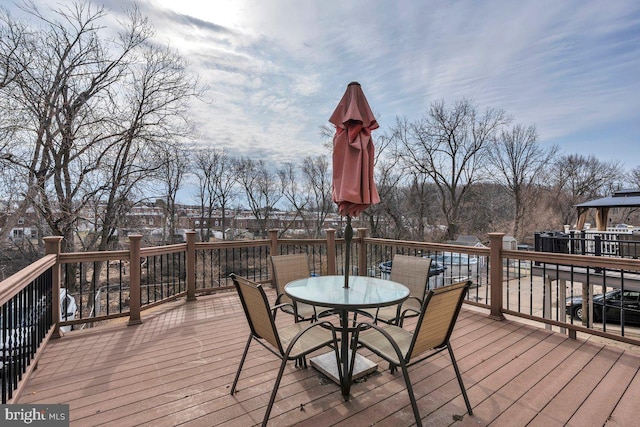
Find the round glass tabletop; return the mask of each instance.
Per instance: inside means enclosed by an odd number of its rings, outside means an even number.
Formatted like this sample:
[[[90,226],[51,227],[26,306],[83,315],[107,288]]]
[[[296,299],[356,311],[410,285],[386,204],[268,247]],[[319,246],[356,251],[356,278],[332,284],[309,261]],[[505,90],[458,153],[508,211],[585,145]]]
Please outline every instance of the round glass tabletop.
[[[366,276],[349,276],[349,288],[344,288],[344,276],[319,276],[296,280],[287,284],[284,289],[285,293],[294,300],[314,305],[336,308],[357,309],[378,307],[396,304],[405,300],[409,295],[409,289],[400,283]]]

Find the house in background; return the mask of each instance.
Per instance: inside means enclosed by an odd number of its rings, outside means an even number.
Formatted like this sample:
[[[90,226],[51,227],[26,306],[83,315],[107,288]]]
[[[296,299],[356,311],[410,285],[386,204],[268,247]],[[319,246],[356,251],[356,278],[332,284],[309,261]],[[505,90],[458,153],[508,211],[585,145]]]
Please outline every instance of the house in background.
[[[471,247],[486,248],[487,246],[482,243],[478,237],[471,235],[459,235],[456,240],[446,242],[449,244],[468,246]]]

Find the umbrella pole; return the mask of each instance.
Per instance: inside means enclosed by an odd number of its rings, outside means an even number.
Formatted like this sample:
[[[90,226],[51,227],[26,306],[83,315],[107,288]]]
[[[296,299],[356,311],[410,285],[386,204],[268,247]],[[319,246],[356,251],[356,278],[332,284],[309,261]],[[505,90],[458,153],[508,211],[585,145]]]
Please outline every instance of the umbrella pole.
[[[351,217],[347,214],[347,223],[345,229],[346,254],[345,257],[345,279],[344,288],[349,288],[349,278],[350,266],[351,248],[351,244],[353,236],[353,231],[351,223]]]

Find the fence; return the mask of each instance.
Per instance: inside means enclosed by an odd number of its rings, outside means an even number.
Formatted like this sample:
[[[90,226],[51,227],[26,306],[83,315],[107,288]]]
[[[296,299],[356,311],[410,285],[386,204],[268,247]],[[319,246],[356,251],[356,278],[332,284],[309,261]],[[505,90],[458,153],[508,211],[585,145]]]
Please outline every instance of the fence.
[[[128,324],[140,323],[142,312],[161,303],[183,297],[190,302],[200,295],[233,288],[228,276],[232,272],[266,284],[271,280],[268,258],[272,254],[308,253],[313,274],[322,275],[344,274],[345,241],[335,237],[335,230],[328,230],[325,239],[278,239],[276,230],[271,230],[268,239],[248,241],[208,242],[196,243],[195,232],[187,233],[186,243],[164,246],[140,248],[140,236],[131,235],[129,250],[81,253],[60,253],[60,237],[46,237],[47,256],[0,284],[0,301],[2,309],[2,375],[3,401],[10,400],[37,359],[40,350],[49,338],[60,336],[60,327],[87,328],[118,317],[128,317]],[[634,259],[534,251],[502,250],[502,233],[491,233],[489,249],[446,244],[367,238],[365,230],[359,229],[352,243],[351,273],[385,278],[395,253],[432,258],[432,266],[428,286],[434,288],[460,280],[472,280],[472,286],[465,303],[487,309],[491,317],[500,319],[507,315],[539,322],[575,337],[577,333],[586,333],[640,345],[640,260]],[[61,287],[77,301],[77,315],[71,320],[65,310],[61,313],[58,302]],[[624,299],[636,296],[635,306]],[[619,300],[610,299],[617,292]]]
[[[571,254],[600,256],[611,257],[638,258],[640,254],[640,235],[637,230],[632,232],[617,230],[597,231],[599,230],[585,230],[577,232],[573,230],[567,233],[554,231],[546,232],[538,232],[534,234],[534,246],[536,251]]]
[[[20,387],[22,379],[28,375],[35,365],[42,352],[38,352],[54,334],[56,330],[53,316],[59,316],[59,305],[53,301],[59,301],[59,288],[54,286],[55,274],[58,270],[56,255],[49,255],[31,265],[29,269],[25,269],[7,279],[0,284],[0,308],[0,371],[2,394],[2,404],[6,403]]]

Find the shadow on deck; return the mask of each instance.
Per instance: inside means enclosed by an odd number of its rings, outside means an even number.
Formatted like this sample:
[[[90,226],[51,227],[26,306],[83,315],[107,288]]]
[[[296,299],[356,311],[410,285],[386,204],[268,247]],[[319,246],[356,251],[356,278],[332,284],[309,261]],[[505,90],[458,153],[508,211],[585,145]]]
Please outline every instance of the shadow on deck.
[[[142,324],[128,327],[120,324],[69,333],[64,338],[50,342],[18,403],[69,403],[72,426],[118,425],[189,426],[248,426],[260,423],[269,398],[279,361],[260,346],[253,345],[238,385],[239,391],[234,397],[228,394],[248,335],[248,328],[235,291],[200,297],[196,302],[172,302],[144,315]],[[640,356],[637,350],[582,340],[572,340],[563,335],[514,321],[489,320],[487,314],[463,308],[453,335],[452,343],[475,415],[468,415],[448,357],[445,353],[410,369],[424,425],[470,425],[522,426],[527,425],[634,425],[637,421],[637,404],[640,400]],[[313,369],[299,369],[289,364],[282,381],[269,425],[348,426],[382,425],[405,426],[415,424],[401,373],[391,374],[383,361],[378,370],[353,386],[350,402],[344,402],[338,386]],[[291,316],[279,315],[279,321],[290,321]],[[381,361],[374,355],[363,353],[375,361]]]

